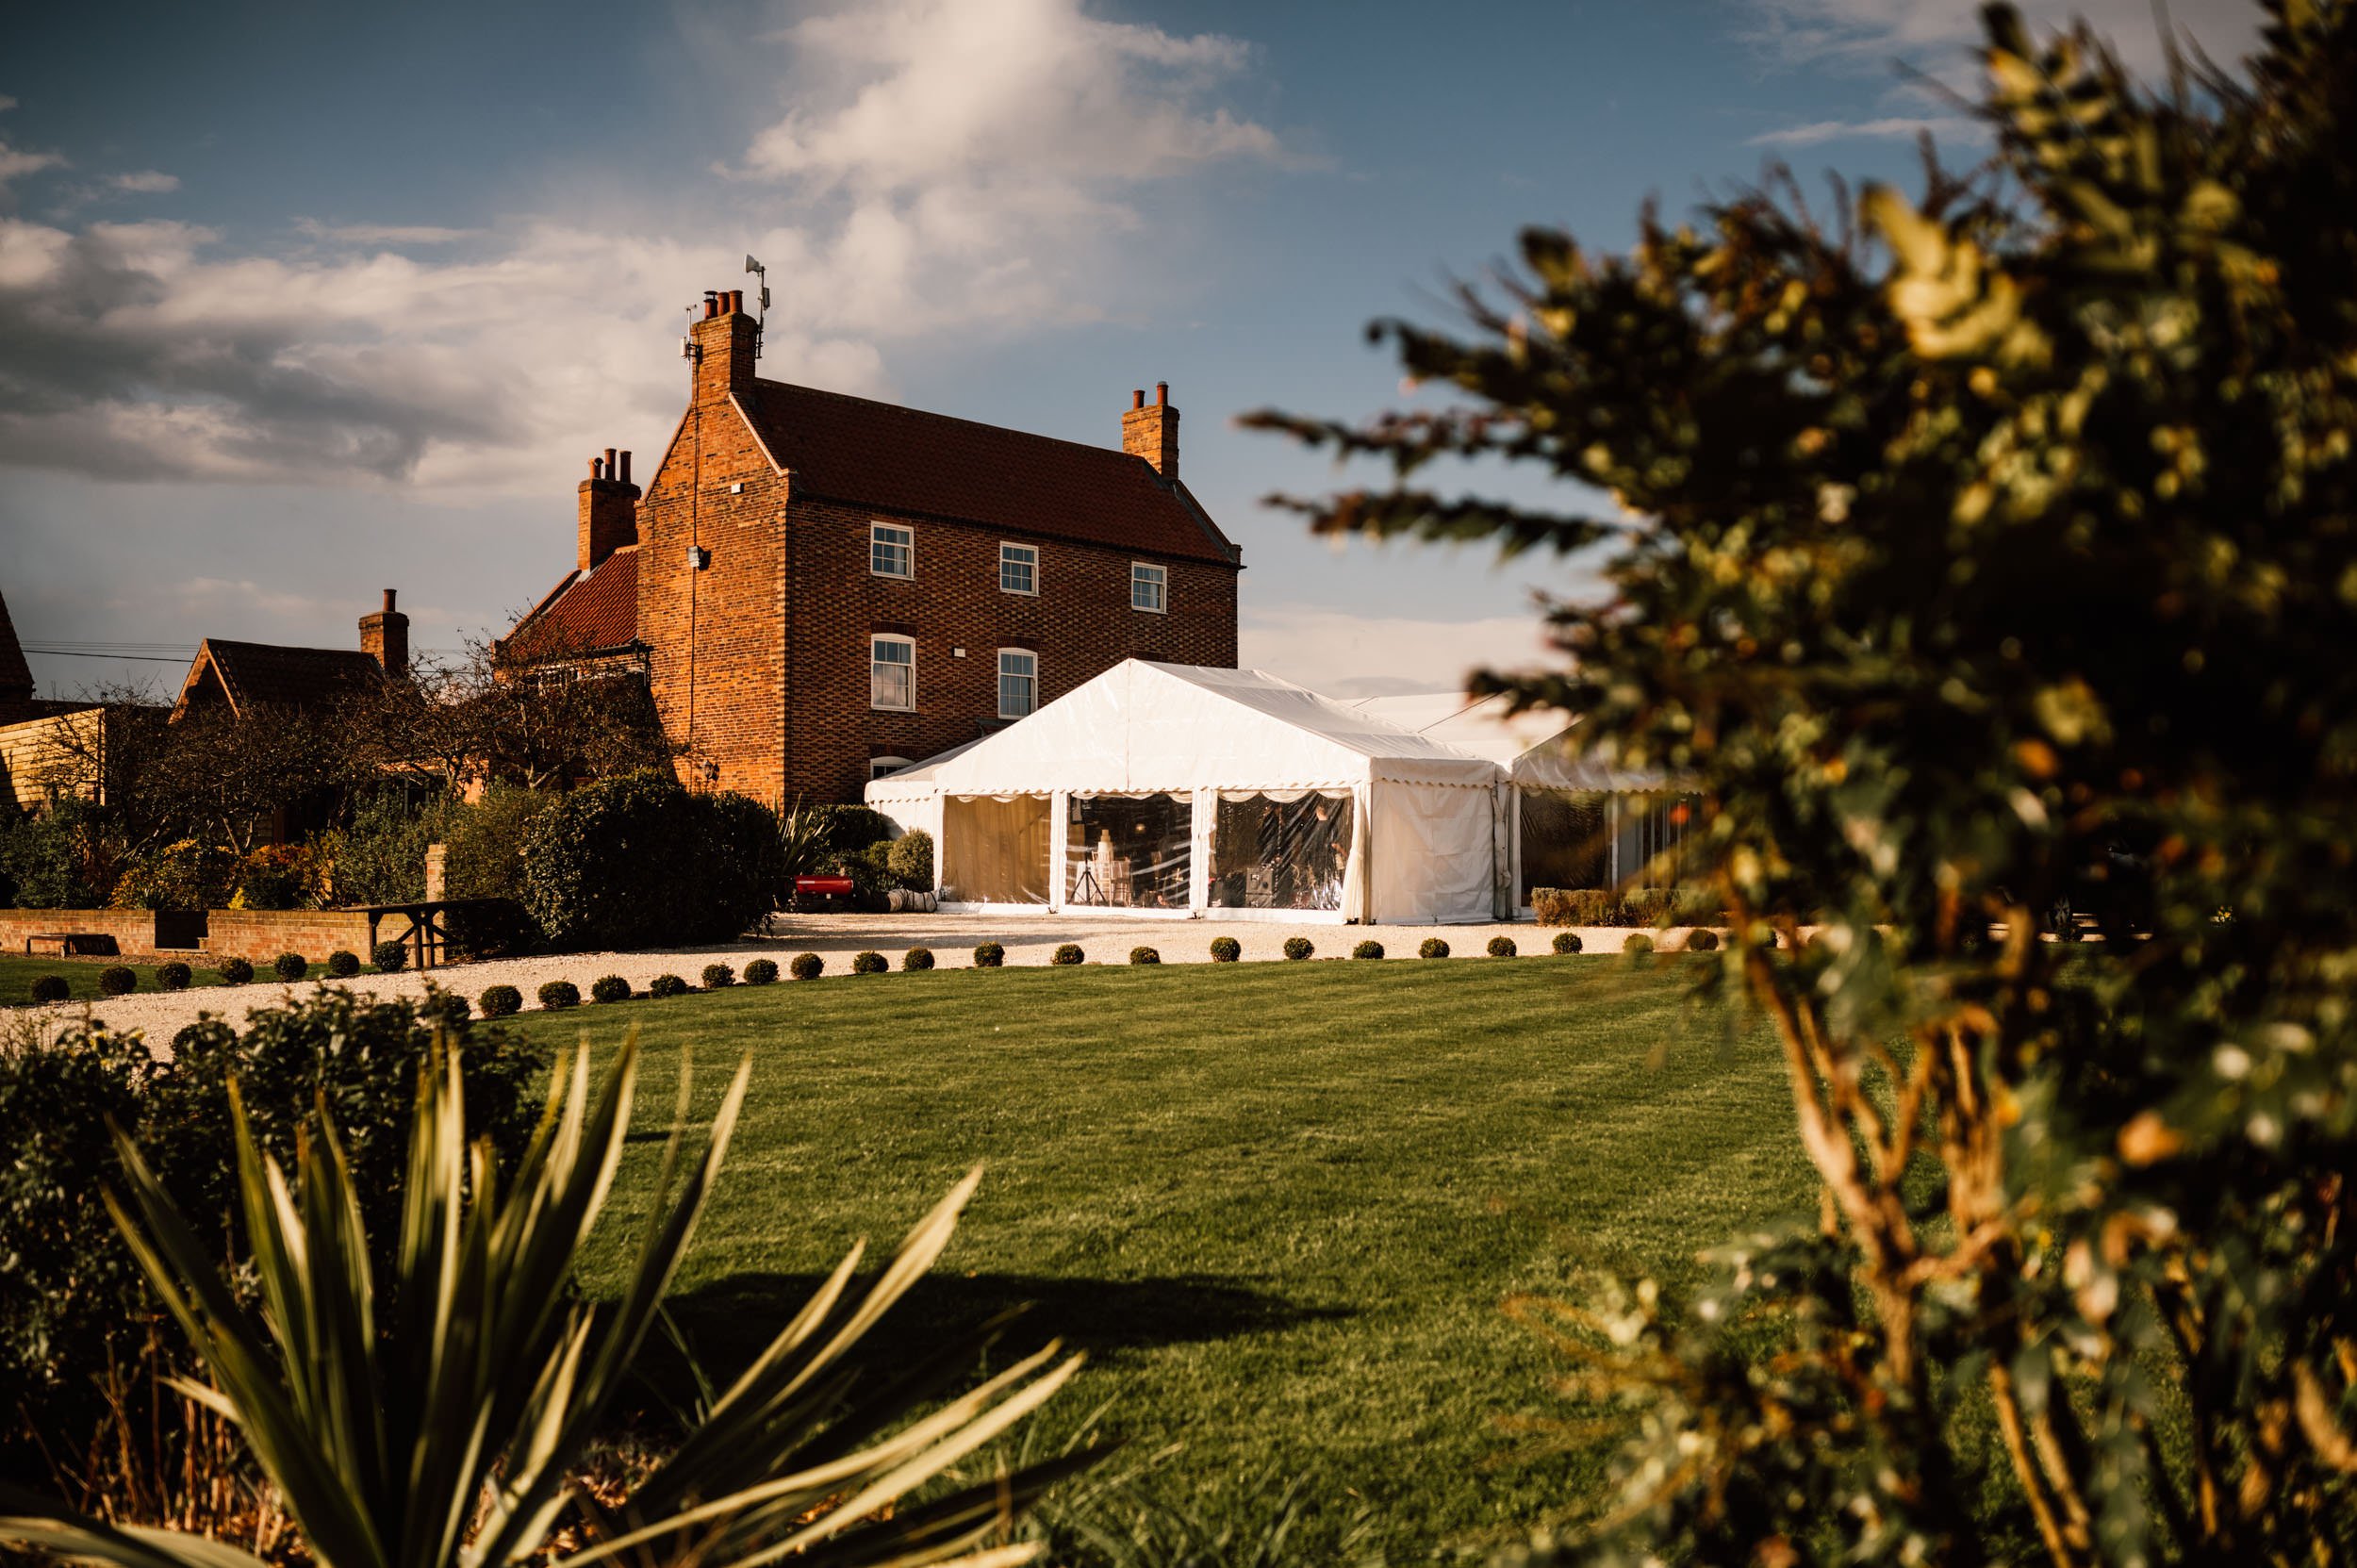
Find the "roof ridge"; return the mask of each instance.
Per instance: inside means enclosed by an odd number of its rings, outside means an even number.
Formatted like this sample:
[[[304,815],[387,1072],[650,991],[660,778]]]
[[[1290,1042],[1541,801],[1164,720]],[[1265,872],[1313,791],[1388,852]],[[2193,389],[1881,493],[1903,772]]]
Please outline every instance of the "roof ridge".
[[[965,425],[998,436],[1011,436],[1069,448],[1104,457],[1131,460],[1153,471],[1146,460],[1124,450],[922,408],[795,383],[757,378],[756,387],[775,387],[793,392],[856,404],[894,413]]]

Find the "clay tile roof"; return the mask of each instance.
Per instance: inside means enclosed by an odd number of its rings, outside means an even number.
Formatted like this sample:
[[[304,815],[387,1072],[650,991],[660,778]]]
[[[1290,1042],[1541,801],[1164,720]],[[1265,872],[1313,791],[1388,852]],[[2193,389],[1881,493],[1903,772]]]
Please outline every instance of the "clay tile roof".
[[[637,552],[634,546],[618,551],[588,574],[572,573],[503,641],[503,651],[526,658],[579,656],[624,647],[636,640]]]
[[[197,662],[210,661],[240,715],[258,705],[301,706],[315,703],[384,678],[376,658],[362,651],[305,648],[206,638],[200,649]]]
[[[35,685],[33,677],[8,614],[4,598],[0,598],[0,701],[29,700]]]
[[[1165,483],[1145,460],[1116,449],[1067,441],[795,385],[761,380],[740,397],[748,417],[773,459],[795,474],[796,492],[895,513],[936,517],[1162,555],[1233,564],[1237,550],[1179,485]]]

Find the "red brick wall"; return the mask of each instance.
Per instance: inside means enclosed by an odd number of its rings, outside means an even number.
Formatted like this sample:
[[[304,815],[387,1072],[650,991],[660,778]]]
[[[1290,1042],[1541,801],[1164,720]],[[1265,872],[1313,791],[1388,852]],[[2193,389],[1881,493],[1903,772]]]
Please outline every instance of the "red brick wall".
[[[26,938],[37,933],[68,933],[112,935],[121,954],[148,954],[155,951],[155,914],[147,910],[0,909],[0,950],[22,957],[25,951]]]
[[[209,910],[204,951],[210,958],[239,956],[262,966],[285,952],[294,951],[310,960],[316,969],[337,949],[353,951],[365,963],[370,960],[369,925],[365,915],[338,910],[289,911]],[[386,923],[387,936],[403,923],[397,918]]]

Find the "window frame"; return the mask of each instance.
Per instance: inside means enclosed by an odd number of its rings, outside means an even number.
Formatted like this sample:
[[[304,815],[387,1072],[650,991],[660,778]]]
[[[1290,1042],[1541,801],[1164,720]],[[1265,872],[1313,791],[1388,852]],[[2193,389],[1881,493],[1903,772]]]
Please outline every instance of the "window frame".
[[[913,636],[900,634],[874,632],[870,634],[870,710],[888,712],[915,712],[917,703],[916,676],[916,643]],[[894,661],[895,668],[904,668],[907,672],[907,701],[901,705],[878,701],[877,672],[882,662],[876,657],[879,646],[887,643],[906,648],[909,654],[904,666]]]
[[[1130,588],[1130,608],[1137,613],[1169,614],[1169,569],[1162,564],[1132,560],[1131,565]],[[1152,582],[1156,589],[1154,605],[1141,604],[1138,601],[1138,590],[1142,582]],[[1152,573],[1150,577],[1142,574]]]
[[[1039,710],[1039,654],[1035,649],[1011,646],[998,648],[997,666],[997,711],[998,718],[1013,720],[1026,718]],[[1009,678],[1006,661],[1010,653],[1030,661],[1028,676],[1016,677],[1029,680],[1030,685],[1030,706],[1021,714],[1007,712],[1006,683]]]
[[[869,543],[869,575],[895,581],[913,581],[915,577],[915,545],[914,525],[871,519]],[[896,572],[881,569],[878,565],[878,550],[884,542],[878,536],[886,530],[903,536],[901,542],[885,547],[903,550],[905,553],[906,570]]]
[[[914,759],[894,755],[870,757],[868,764],[868,782],[874,782],[881,778],[884,778],[914,766]]]
[[[1038,545],[1003,540],[999,542],[998,586],[1002,593],[1037,598],[1040,594],[1042,553]],[[1029,570],[1030,585],[1030,588],[1012,588],[1007,586],[1008,554],[1010,551],[1025,552],[1029,556]]]

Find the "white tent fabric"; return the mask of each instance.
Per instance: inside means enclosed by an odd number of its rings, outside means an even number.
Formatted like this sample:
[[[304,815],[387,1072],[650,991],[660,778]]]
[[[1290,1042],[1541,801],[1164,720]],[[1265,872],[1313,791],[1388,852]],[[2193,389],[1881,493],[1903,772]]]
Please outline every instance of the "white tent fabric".
[[[1506,769],[1510,782],[1525,787],[1603,793],[1646,793],[1669,787],[1659,774],[1613,767],[1577,756],[1572,746],[1577,717],[1550,709],[1509,714],[1507,697],[1499,695],[1475,700],[1455,692],[1358,699],[1347,704],[1358,711],[1452,749],[1489,760]]]

